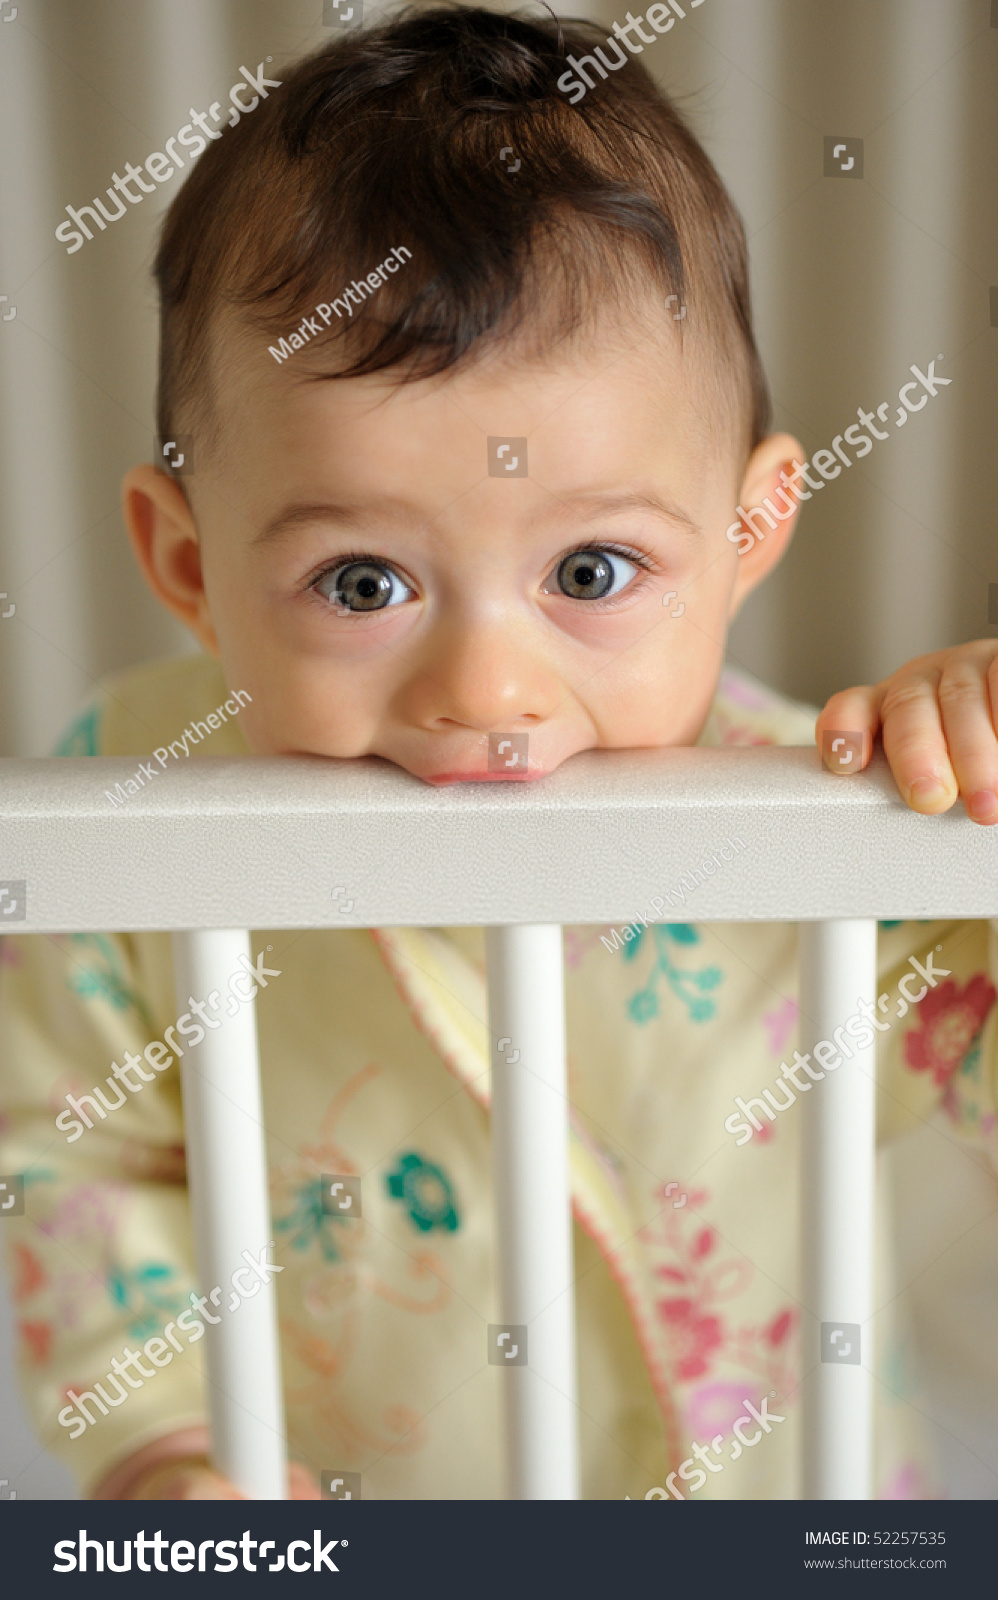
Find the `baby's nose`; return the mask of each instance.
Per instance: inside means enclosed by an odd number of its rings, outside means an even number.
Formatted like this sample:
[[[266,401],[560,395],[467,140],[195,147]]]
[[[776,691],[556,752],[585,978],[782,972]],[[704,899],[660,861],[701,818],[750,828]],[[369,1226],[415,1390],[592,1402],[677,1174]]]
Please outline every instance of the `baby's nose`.
[[[409,686],[409,715],[423,727],[434,728],[457,725],[481,732],[533,725],[550,718],[566,693],[538,641],[526,638],[523,629],[498,620],[451,628],[424,662]]]

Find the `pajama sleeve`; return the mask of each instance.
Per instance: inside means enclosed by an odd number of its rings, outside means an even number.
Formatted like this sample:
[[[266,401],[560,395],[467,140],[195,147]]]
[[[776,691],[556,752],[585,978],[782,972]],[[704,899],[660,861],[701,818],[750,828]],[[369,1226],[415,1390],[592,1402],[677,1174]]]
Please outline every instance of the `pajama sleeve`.
[[[878,1039],[878,1124],[881,1137],[898,1136],[941,1109],[957,1134],[983,1148],[998,1168],[998,921],[979,920],[883,923],[880,932],[880,974],[877,1017],[882,1027]]]
[[[70,1468],[85,1496],[123,1458],[161,1436],[203,1422],[200,1340],[177,1328],[179,1314],[194,1332],[201,1326],[188,1301],[194,1282],[185,1183],[179,1064],[141,1062],[148,1081],[133,1067],[124,1083],[112,1070],[141,1055],[174,1019],[169,936],[88,934],[0,939],[0,1176],[23,1179],[23,1210],[18,1185],[8,1187],[17,1200],[1,1224],[18,1318],[23,1388],[41,1441]]]

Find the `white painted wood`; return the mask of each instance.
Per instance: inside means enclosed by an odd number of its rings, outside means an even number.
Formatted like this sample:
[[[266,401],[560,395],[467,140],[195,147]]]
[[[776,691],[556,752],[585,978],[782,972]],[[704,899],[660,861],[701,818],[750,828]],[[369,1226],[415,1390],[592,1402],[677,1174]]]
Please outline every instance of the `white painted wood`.
[[[855,1037],[842,1032],[845,1022],[859,1011],[858,999],[877,1005],[877,924],[868,920],[837,920],[800,926],[800,1051],[806,1058],[822,1040],[832,1046],[825,1059],[841,1063],[813,1082],[798,1068],[799,1080],[812,1083],[802,1095],[803,1133],[803,1293],[804,1499],[865,1500],[873,1497],[874,1242],[875,1220],[875,1040],[861,1049]],[[822,1071],[821,1061],[811,1060],[812,1069]]]
[[[172,759],[115,807],[106,794],[135,771],[138,762],[92,758],[0,762],[0,879],[28,879],[26,932],[162,929],[193,927],[299,928],[631,922],[639,915],[707,921],[766,921],[842,917],[998,917],[998,830],[976,827],[959,806],[942,817],[919,817],[905,806],[880,753],[866,773],[843,779],[825,771],[813,747],[588,752],[570,760],[539,784],[428,786],[385,762],[250,758]]]
[[[200,1044],[186,1047],[181,1064],[190,1203],[200,1297],[210,1297],[198,1315],[219,1319],[205,1334],[206,1392],[215,1466],[249,1499],[286,1499],[286,1446],[276,1305],[276,1278],[263,1287],[264,1268],[255,1274],[247,1260],[274,1262],[270,1222],[253,982],[245,971],[253,961],[248,933],[240,930],[174,933],[173,944],[178,1017],[192,1011],[192,1001],[207,1002],[205,1020],[221,1019]],[[242,972],[237,988],[251,998],[239,1003],[230,994],[229,979]],[[212,994],[219,996],[217,1009],[209,1005]]]
[[[568,1153],[568,1096],[565,1051],[564,992],[561,927],[555,926],[490,927],[486,934],[492,1073],[492,1141],[499,1272],[499,1320],[489,1333],[489,1349],[497,1349],[495,1327],[510,1325],[527,1329],[527,1362],[501,1370],[509,1498],[521,1500],[578,1499],[577,1420],[574,1295]],[[518,1342],[522,1354],[522,1337],[514,1331],[504,1342],[503,1360]]]

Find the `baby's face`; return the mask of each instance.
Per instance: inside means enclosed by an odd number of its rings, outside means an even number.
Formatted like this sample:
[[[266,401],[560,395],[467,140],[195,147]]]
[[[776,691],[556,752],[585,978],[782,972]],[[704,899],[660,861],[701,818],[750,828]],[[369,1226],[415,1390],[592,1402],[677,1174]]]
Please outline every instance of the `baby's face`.
[[[409,385],[378,377],[320,382],[308,374],[324,370],[318,353],[302,351],[277,367],[262,340],[231,353],[223,391],[237,396],[216,465],[188,481],[201,547],[205,604],[194,627],[208,648],[218,650],[229,686],[252,695],[240,724],[255,753],[385,758],[432,784],[523,776],[523,762],[490,772],[489,736],[527,735],[527,775],[540,778],[579,750],[691,745],[702,728],[718,679],[729,618],[761,572],[724,536],[740,491],[743,464],[694,404],[679,343],[664,316],[661,324],[623,326],[547,362],[485,363]]]

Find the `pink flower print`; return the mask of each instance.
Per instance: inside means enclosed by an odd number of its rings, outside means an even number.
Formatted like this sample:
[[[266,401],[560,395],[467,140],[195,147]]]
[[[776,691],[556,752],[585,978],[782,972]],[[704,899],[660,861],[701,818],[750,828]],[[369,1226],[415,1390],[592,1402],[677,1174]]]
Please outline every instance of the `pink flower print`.
[[[713,1250],[715,1242],[715,1234],[711,1228],[707,1227],[698,1232],[693,1242],[690,1253],[693,1260],[700,1260]]]
[[[776,1123],[763,1122],[761,1129],[752,1128],[751,1140],[745,1142],[756,1142],[760,1144],[766,1144],[772,1140],[775,1136]]]
[[[706,1374],[710,1369],[712,1353],[720,1347],[723,1341],[721,1322],[718,1317],[698,1314],[692,1300],[685,1298],[659,1300],[656,1307],[666,1326],[677,1376],[681,1381],[688,1381]]]
[[[726,746],[748,747],[767,746],[773,743],[773,739],[759,736],[753,729],[734,723],[723,731],[721,743]]]
[[[40,1322],[20,1322],[19,1333],[28,1352],[30,1364],[34,1366],[43,1366],[47,1361],[50,1354],[54,1330],[50,1323]]]
[[[754,1380],[743,1379],[737,1382],[716,1382],[693,1392],[685,1403],[685,1413],[690,1435],[692,1439],[715,1438],[719,1433],[726,1437],[732,1435],[734,1422],[743,1412],[746,1395],[754,1399]]]
[[[751,710],[764,710],[772,707],[775,703],[775,697],[771,695],[767,696],[732,670],[726,669],[722,672],[720,683],[721,692],[734,703]]]
[[[785,1342],[794,1324],[794,1313],[788,1309],[777,1315],[764,1331],[767,1342],[775,1348]]]
[[[941,1498],[938,1487],[932,1484],[921,1465],[916,1462],[906,1462],[897,1470],[892,1478],[888,1480],[881,1493],[880,1498],[886,1500],[924,1500]]]
[[[782,1055],[788,1040],[792,1034],[798,1018],[798,1006],[792,999],[785,999],[781,1005],[764,1014],[762,1020],[769,1034],[769,1047],[773,1055]]]
[[[564,928],[564,959],[568,968],[575,969],[580,965],[587,951],[599,943],[601,936],[605,936],[612,931],[610,925],[602,925],[592,929],[571,927]]]
[[[92,1271],[83,1269],[76,1271],[62,1271],[53,1276],[50,1283],[54,1301],[54,1314],[57,1322],[62,1328],[71,1329],[82,1327],[87,1313],[95,1301],[103,1301],[104,1289],[99,1277]]]
[[[906,1063],[915,1071],[931,1071],[937,1085],[944,1085],[961,1064],[975,1036],[979,1032],[996,997],[995,987],[984,973],[977,973],[962,990],[955,980],[946,981],[927,994],[918,1006],[918,1025],[909,1031],[903,1042]]]
[[[30,1248],[21,1243],[14,1243],[12,1251],[15,1268],[13,1291],[13,1298],[16,1303],[30,1298],[44,1286],[46,1281],[45,1269],[40,1259]]]
[[[55,1239],[76,1240],[91,1242],[96,1238],[109,1241],[115,1236],[117,1212],[124,1200],[126,1191],[123,1185],[116,1182],[101,1181],[81,1184],[67,1192],[59,1203],[52,1218],[48,1222],[39,1224],[41,1232]]]

